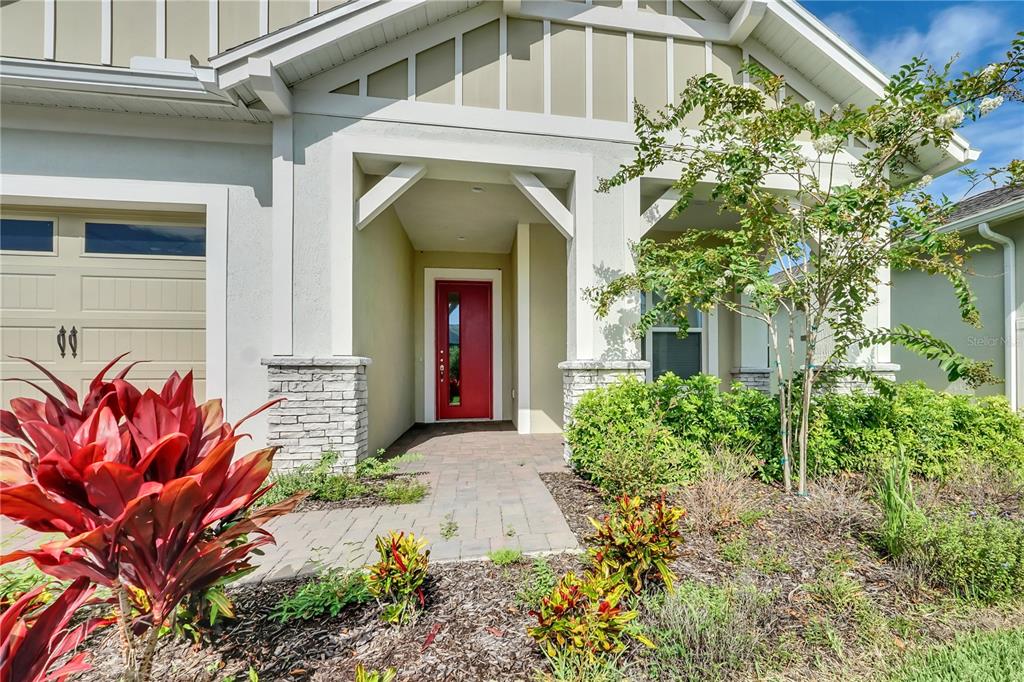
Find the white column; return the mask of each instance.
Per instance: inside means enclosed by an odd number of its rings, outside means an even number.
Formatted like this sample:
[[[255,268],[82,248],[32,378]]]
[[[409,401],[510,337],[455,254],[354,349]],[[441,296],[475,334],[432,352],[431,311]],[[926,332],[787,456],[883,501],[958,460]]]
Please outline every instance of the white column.
[[[594,285],[593,244],[593,211],[594,193],[592,169],[588,168],[576,174],[570,194],[570,209],[574,218],[574,225],[580,226],[574,232],[574,237],[568,244],[568,309],[570,321],[567,337],[567,354],[569,360],[594,359],[595,314],[589,303],[584,300],[584,291]]]
[[[517,224],[516,246],[517,344],[517,429],[520,434],[532,433],[530,405],[531,396],[530,315],[530,224]]]
[[[355,202],[353,180],[354,154],[341,133],[335,133],[332,143],[331,174],[329,215],[331,270],[330,275],[331,307],[331,354],[338,356],[353,355],[354,342],[353,317],[353,235],[355,227]]]
[[[294,209],[293,152],[293,117],[273,117],[272,155],[272,260],[271,267],[272,289],[272,352],[274,356],[291,355],[293,351],[293,231]]]

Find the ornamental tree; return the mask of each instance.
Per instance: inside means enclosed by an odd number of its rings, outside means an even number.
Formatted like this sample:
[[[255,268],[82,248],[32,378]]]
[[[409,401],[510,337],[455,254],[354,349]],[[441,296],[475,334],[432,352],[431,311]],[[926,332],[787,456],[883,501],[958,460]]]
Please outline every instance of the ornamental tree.
[[[690,204],[698,185],[714,177],[710,193],[720,210],[739,216],[734,228],[725,230],[691,227],[666,244],[646,239],[633,246],[637,269],[589,292],[599,314],[605,316],[616,299],[656,290],[662,298],[640,318],[636,332],[641,335],[658,321],[669,319],[685,330],[687,304],[706,312],[718,307],[766,324],[778,393],[784,486],[791,490],[793,453],[798,457],[798,491],[806,495],[806,465],[811,395],[829,381],[846,374],[885,389],[866,368],[850,361],[859,353],[879,344],[898,343],[938,362],[952,380],[962,379],[973,385],[995,380],[987,364],[972,361],[926,331],[902,326],[895,329],[871,327],[864,314],[879,302],[878,292],[891,270],[916,270],[945,277],[953,285],[961,318],[974,326],[981,324],[966,275],[966,258],[976,250],[958,235],[940,230],[955,205],[948,197],[933,198],[925,189],[930,180],[912,172],[922,149],[949,146],[958,127],[988,113],[1007,100],[1021,100],[1024,42],[1019,34],[1003,60],[973,72],[953,73],[954,58],[938,69],[918,57],[889,79],[882,96],[870,106],[845,105],[821,113],[814,102],[799,103],[785,96],[784,79],[750,63],[744,66],[754,87],[728,84],[712,73],[690,79],[677,104],[652,114],[639,105],[635,106],[636,158],[600,184],[601,192],[636,179],[671,161],[683,169],[673,187],[681,194],[674,215]],[[1024,161],[1018,160],[986,172],[967,171],[969,194],[988,182],[1024,183]],[[702,112],[698,130],[686,130],[682,120],[693,112]],[[854,138],[867,148],[862,153],[844,149]]]
[[[222,584],[251,570],[251,553],[274,539],[260,524],[293,508],[302,494],[255,512],[251,507],[270,487],[265,484],[276,448],[266,448],[235,459],[236,446],[245,436],[233,426],[225,421],[220,400],[195,403],[192,375],[172,374],[160,391],[140,391],[126,379],[131,364],[109,381],[105,375],[123,356],[114,359],[94,378],[81,402],[74,390],[36,362],[29,361],[56,385],[59,397],[34,384],[46,400],[15,398],[10,411],[0,410],[0,431],[16,440],[0,443],[0,513],[35,531],[65,535],[34,550],[15,551],[0,557],[0,564],[29,557],[43,572],[61,579],[84,580],[111,588],[124,651],[125,680],[149,680],[159,631],[173,623],[182,600],[204,594],[221,610],[231,607],[217,590]]]

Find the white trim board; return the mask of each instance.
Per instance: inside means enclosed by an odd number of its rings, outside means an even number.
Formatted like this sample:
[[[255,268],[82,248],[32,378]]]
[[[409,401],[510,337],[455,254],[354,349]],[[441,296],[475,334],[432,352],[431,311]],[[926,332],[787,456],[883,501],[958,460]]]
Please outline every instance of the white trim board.
[[[492,421],[501,421],[503,417],[503,382],[502,311],[501,270],[485,269],[424,268],[424,345],[423,366],[424,388],[424,421],[428,423],[436,422],[436,381],[433,369],[436,352],[436,321],[435,317],[436,301],[435,293],[437,280],[491,281],[492,302]]]
[[[532,433],[531,400],[530,296],[531,292],[530,275],[530,244],[531,234],[530,225],[521,223],[517,227],[515,262],[516,282],[516,338],[517,376],[516,380],[517,416],[516,424],[518,433],[527,434]]]
[[[227,295],[228,187],[223,185],[136,180],[0,174],[3,203],[31,202],[36,205],[58,205],[124,207],[144,203],[150,207],[163,206],[167,210],[204,210],[206,217],[206,357],[207,395],[222,397],[226,405],[230,405],[227,378]]]

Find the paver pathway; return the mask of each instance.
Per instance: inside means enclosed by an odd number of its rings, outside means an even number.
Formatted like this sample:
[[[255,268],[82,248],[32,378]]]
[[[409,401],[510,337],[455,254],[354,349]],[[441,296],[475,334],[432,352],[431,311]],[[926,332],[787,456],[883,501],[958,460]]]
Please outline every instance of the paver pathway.
[[[424,500],[415,504],[294,513],[269,522],[278,544],[268,547],[248,581],[283,579],[316,572],[318,565],[355,567],[369,562],[374,555],[374,538],[391,530],[410,531],[429,540],[432,561],[481,559],[492,550],[509,546],[530,553],[579,551],[579,545],[538,473],[564,470],[561,434],[521,436],[507,423],[464,423],[415,426],[388,449],[388,454],[419,453],[423,459],[402,465],[401,470],[416,474],[431,487]],[[450,540],[443,537],[440,529],[449,519],[458,526]]]

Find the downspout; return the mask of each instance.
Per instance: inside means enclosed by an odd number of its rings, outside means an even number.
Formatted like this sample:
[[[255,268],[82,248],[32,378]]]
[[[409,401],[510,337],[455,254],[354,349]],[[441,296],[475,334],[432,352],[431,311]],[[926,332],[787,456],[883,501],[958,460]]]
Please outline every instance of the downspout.
[[[1015,264],[1015,243],[1011,238],[993,231],[985,221],[978,225],[979,235],[1002,246],[1004,269],[1004,325],[1005,375],[1006,397],[1013,411],[1018,408],[1017,384],[1016,316],[1015,293],[1016,289]]]

